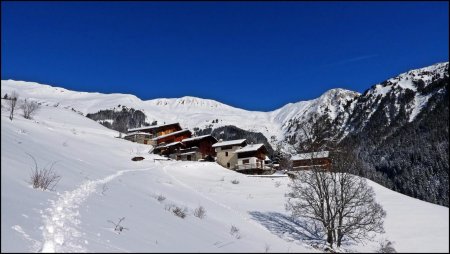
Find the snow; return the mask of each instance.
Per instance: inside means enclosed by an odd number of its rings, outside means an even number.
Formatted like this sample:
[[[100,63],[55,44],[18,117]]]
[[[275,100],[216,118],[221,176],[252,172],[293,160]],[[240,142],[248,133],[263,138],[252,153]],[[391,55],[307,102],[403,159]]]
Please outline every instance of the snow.
[[[236,140],[232,140],[226,141],[215,143],[215,144],[211,146],[213,147],[217,147],[233,145],[239,145],[246,141],[246,139],[240,139]]]
[[[321,152],[304,153],[298,154],[291,157],[291,160],[302,160],[314,158],[327,158],[329,155],[329,151],[319,151]]]
[[[392,88],[393,87],[389,86],[376,85],[373,93],[376,95],[381,95],[383,96],[390,92]]]
[[[235,151],[235,153],[239,153],[250,152],[256,151],[265,145],[263,144],[252,144],[248,145]]]
[[[185,155],[191,155],[196,153],[194,150],[193,152],[189,152],[178,154],[182,156]]]
[[[409,89],[413,91],[416,91],[417,89],[410,79],[404,79],[400,80],[397,84],[399,86],[403,88],[404,89]]]
[[[167,148],[175,145],[181,144],[181,142],[171,142],[173,143],[169,143],[164,145],[159,145],[158,148],[162,148],[163,147]]]
[[[25,119],[18,112],[13,121],[9,120],[7,111],[1,113],[1,232],[1,252],[219,252],[263,252],[266,246],[270,246],[270,252],[319,252],[307,243],[300,233],[299,222],[290,218],[284,208],[290,178],[253,177],[237,173],[210,162],[160,161],[161,157],[148,153],[148,146],[116,138],[117,132],[106,128],[101,125],[70,110],[51,106],[42,106],[32,121]],[[386,238],[394,242],[397,252],[449,252],[449,212],[448,208],[414,199],[387,189],[373,182],[367,181],[375,190],[377,201],[382,204],[387,213],[384,235],[378,235],[375,241],[344,247],[350,251],[374,252],[378,246],[377,240]],[[27,183],[33,163],[27,152],[35,158],[40,168],[56,161],[55,169],[62,177],[54,192],[34,189]],[[187,218],[181,219],[165,209],[171,205],[188,208]],[[203,220],[193,216],[193,210],[201,205],[206,209],[206,216]],[[127,229],[119,234],[108,220],[116,222],[122,217],[126,217],[121,225]],[[229,233],[232,225],[239,228],[241,237],[237,239]],[[144,157],[143,161],[133,162],[131,158],[138,155]],[[161,202],[156,199],[159,194],[167,198]],[[240,184],[230,183],[236,179]]]
[[[432,96],[432,94],[426,95],[420,95],[416,94],[414,100],[414,105],[413,103],[411,114],[410,112],[409,122],[412,122],[415,118],[421,111],[422,108],[425,107],[428,101]]]
[[[139,135],[146,135],[151,136],[151,134],[144,132],[140,132],[136,131],[134,132],[130,132],[126,134],[126,136]]]

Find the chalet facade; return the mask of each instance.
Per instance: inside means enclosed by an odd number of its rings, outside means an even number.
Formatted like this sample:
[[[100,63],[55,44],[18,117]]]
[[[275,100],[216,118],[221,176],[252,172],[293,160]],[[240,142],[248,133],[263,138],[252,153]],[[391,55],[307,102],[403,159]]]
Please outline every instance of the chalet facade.
[[[168,136],[177,136],[174,138],[178,140],[178,135],[175,133],[171,133],[166,135],[159,137],[159,140],[166,140],[157,145],[153,151],[153,153],[162,155],[176,160],[193,161],[204,160],[209,161],[213,161],[216,154],[214,148],[212,148],[213,143],[214,144],[218,142],[213,136],[209,135],[194,137],[184,138],[180,141],[165,143],[168,142],[166,138]]]
[[[265,161],[266,161],[268,152],[264,145],[265,144],[251,144],[237,150],[234,152],[237,156],[237,165],[236,170],[243,173],[257,173],[266,170],[266,166]]]
[[[151,138],[152,139],[169,134],[174,132],[181,131],[182,129],[179,123],[172,123],[170,124],[158,125],[141,127],[137,128],[128,129],[128,133],[124,138],[131,141],[140,143],[145,144],[155,144],[155,142],[151,142]],[[146,137],[143,133],[147,133]]]
[[[329,151],[321,151],[319,152],[315,152],[298,154],[292,157],[291,159],[292,165],[292,169],[295,171],[304,170],[308,170],[313,168],[317,168],[326,170],[330,170],[331,168],[332,162],[330,157],[329,156]]]
[[[156,138],[151,139],[150,144],[156,147],[162,144],[168,144],[176,142],[180,142],[184,139],[189,138],[193,135],[191,131],[187,129],[182,129],[184,130],[179,130],[174,132],[170,132],[167,134],[155,137]]]
[[[234,152],[239,149],[246,146],[247,144],[246,139],[237,139],[239,140],[222,141],[217,143],[212,146],[214,148],[217,155],[216,162],[222,166],[226,168],[232,169],[235,170],[238,162],[238,156]]]
[[[179,142],[175,142],[167,144],[162,144],[154,148],[153,153],[158,154],[169,157],[174,154],[178,153],[180,150],[181,149],[185,149],[185,145],[182,143],[178,141]]]
[[[215,149],[212,146],[217,143],[217,139],[210,135],[202,135],[204,136],[193,137],[185,139],[181,141],[185,148],[180,150],[177,156],[176,160],[193,160],[197,161],[202,159],[203,160],[214,161],[214,158],[216,155]]]
[[[140,143],[143,144],[149,144],[152,137],[152,135],[148,133],[144,132],[135,131],[133,132],[129,132],[126,136],[125,134],[124,139],[134,142]]]

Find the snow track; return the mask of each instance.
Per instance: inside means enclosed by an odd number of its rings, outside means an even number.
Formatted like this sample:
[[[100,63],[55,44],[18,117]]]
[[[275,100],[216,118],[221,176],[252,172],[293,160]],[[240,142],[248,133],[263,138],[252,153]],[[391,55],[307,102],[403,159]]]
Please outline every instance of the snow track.
[[[102,179],[86,181],[78,188],[72,191],[68,191],[61,195],[57,201],[51,201],[52,204],[50,208],[46,209],[47,213],[43,215],[44,224],[43,233],[43,244],[40,252],[85,252],[87,251],[83,246],[83,244],[79,238],[83,235],[76,229],[81,222],[79,219],[79,206],[96,190],[97,186],[104,184],[125,173],[136,171],[144,171],[149,169],[136,169],[134,170],[123,170]]]

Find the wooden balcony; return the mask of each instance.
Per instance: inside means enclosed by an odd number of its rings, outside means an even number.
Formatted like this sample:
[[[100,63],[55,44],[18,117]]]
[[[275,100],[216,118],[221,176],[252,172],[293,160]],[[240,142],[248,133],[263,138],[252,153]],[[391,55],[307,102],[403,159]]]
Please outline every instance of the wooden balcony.
[[[255,164],[249,164],[237,165],[236,168],[237,171],[246,170],[263,170],[264,168],[264,166],[260,164],[262,163],[259,163]]]

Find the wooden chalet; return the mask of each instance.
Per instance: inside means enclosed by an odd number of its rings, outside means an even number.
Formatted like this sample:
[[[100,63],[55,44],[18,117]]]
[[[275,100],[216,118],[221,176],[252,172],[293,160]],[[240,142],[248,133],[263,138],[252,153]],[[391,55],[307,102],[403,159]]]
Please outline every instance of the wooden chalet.
[[[178,142],[175,142],[167,144],[162,144],[154,148],[153,153],[158,154],[169,157],[174,154],[179,153],[177,152],[181,149],[185,149],[185,145],[181,142],[177,141]]]
[[[303,153],[295,155],[291,159],[292,165],[292,169],[295,171],[312,169],[314,167],[321,169],[328,170],[330,170],[332,162],[330,157],[329,156],[329,151],[322,151],[318,152]]]
[[[215,149],[213,148],[213,144],[217,143],[217,139],[210,135],[202,135],[204,136],[193,137],[184,139],[180,142],[186,147],[179,150],[176,156],[176,160],[185,160],[192,161],[203,160],[214,161],[214,158],[216,155]]]
[[[265,163],[268,152],[264,145],[265,144],[251,144],[234,151],[237,156],[237,165],[236,170],[243,173],[260,173],[271,168],[266,167]]]
[[[150,134],[152,138],[153,138],[165,135],[174,132],[182,130],[182,129],[179,123],[170,123],[172,124],[155,125],[136,128],[128,129],[128,132],[142,132]]]
[[[145,132],[133,131],[135,132],[130,132],[125,135],[124,138],[125,139],[130,141],[139,143],[144,144],[149,144],[150,139],[152,138],[151,134]]]

